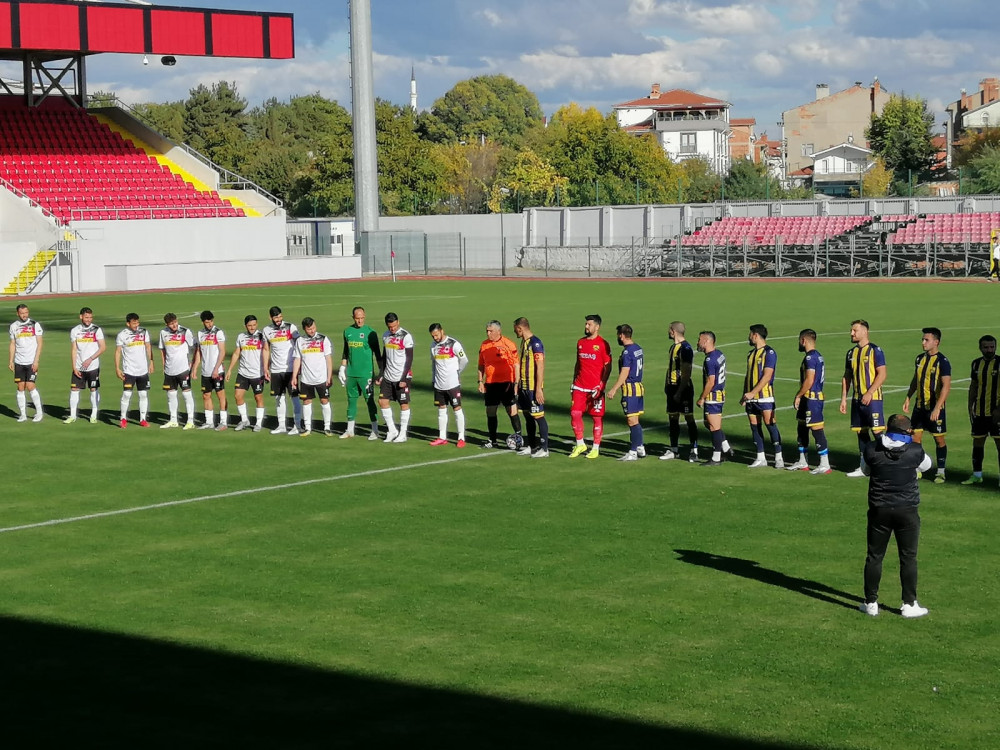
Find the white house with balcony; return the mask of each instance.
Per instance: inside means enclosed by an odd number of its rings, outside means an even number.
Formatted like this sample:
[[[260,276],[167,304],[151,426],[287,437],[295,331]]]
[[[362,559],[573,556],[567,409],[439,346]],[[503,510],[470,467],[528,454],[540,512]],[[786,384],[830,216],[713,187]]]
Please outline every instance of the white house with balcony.
[[[704,157],[716,173],[723,175],[728,173],[730,166],[730,103],[682,89],[660,92],[660,84],[653,84],[647,97],[615,105],[614,110],[620,128],[635,134],[653,133],[670,158],[676,162],[695,157]]]
[[[858,195],[862,194],[861,183],[863,176],[874,164],[871,150],[860,146],[849,140],[849,141],[812,154],[813,164],[813,188],[815,192],[831,196],[845,197],[851,195],[853,190]]]

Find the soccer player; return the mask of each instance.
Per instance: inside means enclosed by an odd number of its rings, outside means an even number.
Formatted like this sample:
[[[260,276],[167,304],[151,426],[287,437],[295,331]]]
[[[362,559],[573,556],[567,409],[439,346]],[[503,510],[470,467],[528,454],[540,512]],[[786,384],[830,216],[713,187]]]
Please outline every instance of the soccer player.
[[[1000,459],[1000,358],[996,358],[997,340],[993,335],[984,335],[979,340],[979,348],[982,356],[972,361],[968,401],[969,414],[971,422],[973,442],[972,457],[973,475],[961,483],[964,485],[982,484],[983,480],[983,466],[987,436],[993,437],[998,450],[998,459]]]
[[[586,453],[588,459],[598,459],[603,431],[603,419],[606,407],[605,390],[612,363],[609,344],[599,334],[602,320],[600,315],[593,314],[585,317],[584,336],[577,341],[577,355],[572,386],[571,422],[576,444],[569,454],[571,459]],[[588,453],[584,439],[583,413],[591,415],[593,422],[593,445]]]
[[[849,391],[853,391],[851,406],[851,429],[857,433],[860,458],[859,468],[846,474],[850,477],[864,477],[864,451],[875,435],[885,431],[885,421],[882,397],[882,388],[887,376],[886,364],[883,350],[869,340],[869,323],[862,319],[852,321],[850,332],[851,340],[855,345],[847,352],[844,374],[842,380],[841,414],[847,414],[847,400]]]
[[[106,350],[105,336],[101,327],[93,324],[93,310],[88,307],[82,307],[79,316],[81,322],[70,331],[72,373],[69,403],[69,415],[63,423],[71,424],[76,422],[81,388],[88,388],[90,392],[91,413],[90,423],[97,423],[99,415],[100,395],[100,363],[99,358]]]
[[[698,461],[698,430],[694,412],[694,392],[692,378],[693,357],[694,353],[692,346],[685,338],[686,327],[683,322],[675,321],[670,324],[668,334],[672,341],[668,354],[668,367],[665,380],[666,407],[669,423],[670,446],[659,459],[664,460],[671,460],[679,455],[680,416],[684,416],[691,446],[688,460],[693,463]]]
[[[521,411],[528,414],[530,418],[526,420],[527,444],[518,451],[518,455],[540,458],[548,458],[548,426],[545,414],[544,380],[545,364],[544,346],[541,340],[531,332],[529,320],[525,317],[521,317],[514,321],[514,333],[521,341],[519,361],[519,375],[518,402]],[[535,438],[536,426],[538,433],[538,442]]]
[[[761,423],[767,428],[775,454],[774,468],[779,469],[784,468],[780,434],[776,424],[774,391],[773,387],[777,357],[775,350],[766,343],[768,329],[762,324],[754,324],[749,328],[748,343],[752,347],[747,356],[747,365],[744,384],[744,393],[740,401],[745,407],[757,453],[756,458],[749,466],[750,469],[768,466],[764,450],[764,441]]]
[[[407,439],[408,426],[410,419],[410,387],[412,379],[412,367],[415,344],[412,335],[401,326],[397,315],[393,311],[385,314],[386,331],[382,334],[383,346],[383,354],[380,371],[375,383],[379,388],[379,404],[386,426],[387,431],[385,442],[404,443]],[[400,427],[396,429],[390,404],[394,401],[400,403]]]
[[[824,398],[825,362],[822,356],[816,348],[817,333],[812,329],[803,329],[799,335],[799,351],[805,353],[800,368],[800,386],[793,400],[793,405],[796,410],[797,426],[798,460],[787,468],[793,471],[798,470],[809,471],[807,456],[810,432],[815,441],[819,457],[819,466],[810,472],[818,476],[831,473],[829,462],[828,446],[824,428]]]
[[[43,330],[41,325],[30,318],[28,305],[20,304],[16,308],[17,319],[9,326],[9,368],[14,374],[14,380],[17,390],[16,399],[19,410],[18,422],[27,422],[27,398],[29,394],[35,410],[34,422],[40,422],[43,418],[43,410],[41,398],[36,386],[37,373],[43,345]]]
[[[148,394],[150,387],[150,376],[155,370],[152,354],[151,336],[147,330],[140,325],[139,314],[132,312],[125,317],[126,327],[116,336],[115,364],[117,377],[123,382],[123,392],[120,405],[120,427],[124,430],[127,426],[127,413],[132,397],[133,390],[138,392],[139,414],[139,423],[141,427],[148,427]]]
[[[299,334],[295,324],[284,322],[281,308],[273,305],[269,311],[271,323],[262,329],[263,336],[268,340],[269,350],[270,391],[276,403],[277,426],[270,434],[288,434],[293,436],[299,433],[298,427],[302,414],[302,404],[295,389],[291,386],[293,363],[293,349]],[[289,430],[286,423],[287,408],[286,396],[292,400],[294,418],[292,426]]]
[[[314,318],[306,317],[301,322],[304,335],[297,337],[293,346],[293,366],[290,383],[291,387],[297,390],[302,402],[303,437],[310,435],[312,428],[312,399],[320,398],[324,433],[327,437],[332,437],[332,406],[330,402],[330,388],[333,376],[332,353],[332,343],[328,337],[318,332]]]
[[[634,461],[646,455],[643,440],[643,432],[639,420],[644,410],[644,392],[642,380],[643,370],[643,350],[632,338],[634,332],[630,324],[622,324],[616,327],[617,342],[624,348],[619,359],[619,375],[608,394],[609,398],[613,399],[618,390],[622,391],[621,403],[630,431],[630,448],[618,461]]]
[[[238,366],[234,393],[240,421],[235,430],[240,431],[251,426],[244,397],[247,390],[253,393],[256,405],[256,417],[252,432],[261,432],[265,411],[263,399],[263,385],[270,377],[265,364],[268,360],[269,352],[267,341],[259,330],[256,316],[250,314],[245,317],[245,332],[241,332],[237,337],[234,350],[226,376],[227,381],[231,379],[233,369]]]
[[[716,334],[711,331],[701,331],[699,335],[697,347],[699,352],[706,354],[703,366],[703,389],[696,404],[704,409],[704,423],[712,438],[713,450],[711,459],[702,465],[709,466],[718,466],[722,464],[723,454],[731,458],[733,451],[722,429],[722,416],[725,400],[726,370],[726,357],[716,346]]]
[[[201,366],[201,385],[205,417],[205,422],[200,429],[211,429],[215,428],[212,394],[216,394],[220,410],[219,426],[215,429],[221,431],[226,430],[228,425],[227,402],[225,390],[224,368],[226,349],[226,339],[224,331],[214,325],[214,314],[209,310],[205,310],[199,315],[204,328],[198,332],[196,349],[191,371],[196,372]]]
[[[429,443],[433,446],[447,445],[447,428],[448,420],[447,407],[450,403],[455,415],[457,434],[457,448],[465,448],[465,420],[461,402],[460,376],[469,361],[461,343],[446,335],[440,323],[432,323],[428,330],[434,342],[430,348],[432,368],[432,386],[434,394],[434,402],[438,409],[439,437]]]
[[[936,471],[933,481],[938,484],[944,483],[947,453],[946,436],[947,431],[945,405],[951,388],[951,362],[939,350],[941,331],[934,327],[922,328],[922,353],[915,358],[915,371],[903,404],[903,412],[908,414],[911,397],[917,395],[911,420],[914,440],[920,444],[924,430],[930,431],[936,444]]]
[[[354,437],[358,398],[364,396],[371,424],[370,441],[379,439],[378,421],[376,403],[373,387],[375,371],[373,362],[380,362],[381,356],[378,333],[365,324],[366,316],[364,308],[359,306],[352,309],[352,316],[355,323],[344,330],[342,358],[338,376],[341,384],[347,389],[347,430],[339,437],[344,438]]]
[[[478,359],[478,390],[485,395],[485,401],[489,438],[482,448],[505,447],[498,439],[498,407],[502,404],[508,413],[518,448],[522,447],[521,422],[517,406],[516,387],[519,377],[519,367],[517,345],[502,334],[501,322],[493,320],[487,324],[486,331],[487,338],[481,343]]]
[[[179,427],[178,412],[178,389],[182,391],[187,417],[183,430],[191,430],[195,428],[195,414],[194,401],[191,389],[191,353],[195,347],[195,339],[191,330],[179,325],[176,314],[168,313],[164,315],[165,328],[160,331],[158,347],[161,353],[164,376],[163,389],[167,391],[169,419],[166,424],[161,425],[161,429]]]

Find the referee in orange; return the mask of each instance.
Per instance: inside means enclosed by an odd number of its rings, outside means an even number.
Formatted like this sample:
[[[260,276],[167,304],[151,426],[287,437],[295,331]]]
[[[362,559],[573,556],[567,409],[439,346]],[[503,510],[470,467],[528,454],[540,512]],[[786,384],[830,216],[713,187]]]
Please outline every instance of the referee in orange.
[[[504,443],[498,442],[498,408],[501,404],[507,409],[515,437],[515,449],[522,448],[521,421],[517,406],[517,393],[516,386],[519,376],[519,363],[517,345],[502,334],[501,322],[492,319],[487,325],[486,330],[487,338],[480,345],[478,363],[478,389],[485,397],[489,440],[483,444],[483,448],[506,447]]]

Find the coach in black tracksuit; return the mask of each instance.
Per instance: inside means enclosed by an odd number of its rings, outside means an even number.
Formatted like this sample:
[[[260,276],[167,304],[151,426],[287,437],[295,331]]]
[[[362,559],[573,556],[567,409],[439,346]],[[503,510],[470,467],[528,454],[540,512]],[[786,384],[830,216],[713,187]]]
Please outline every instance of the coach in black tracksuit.
[[[878,593],[882,570],[882,563],[891,535],[895,534],[899,557],[902,592],[901,614],[909,619],[927,614],[927,610],[919,605],[916,598],[917,576],[917,555],[920,527],[918,507],[920,501],[919,472],[927,471],[933,464],[919,443],[912,442],[910,419],[903,415],[892,415],[889,419],[886,432],[867,446],[864,452],[864,471],[870,478],[868,494],[867,553],[864,571],[865,602],[860,608],[870,615],[878,615]]]

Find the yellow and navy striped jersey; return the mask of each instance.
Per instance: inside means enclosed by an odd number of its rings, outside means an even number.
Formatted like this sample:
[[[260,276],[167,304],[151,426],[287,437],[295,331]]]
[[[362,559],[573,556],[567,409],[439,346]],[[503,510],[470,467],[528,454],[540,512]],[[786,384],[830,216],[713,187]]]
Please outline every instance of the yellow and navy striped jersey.
[[[636,397],[644,395],[643,379],[644,359],[643,349],[637,344],[633,343],[625,346],[619,360],[619,371],[628,367],[629,373],[622,387],[622,397]]]
[[[931,354],[924,352],[915,358],[915,373],[914,378],[917,386],[915,407],[925,409],[933,409],[941,390],[942,378],[951,376],[951,368],[950,361],[942,353]]]
[[[800,368],[800,385],[804,384],[809,370],[814,372],[812,388],[804,394],[807,399],[820,400],[824,400],[825,363],[821,354],[815,348],[806,354],[802,361]]]
[[[877,345],[870,343],[864,346],[856,345],[847,352],[845,372],[850,379],[853,389],[853,398],[859,400],[871,387],[877,376],[877,367],[885,367],[885,359],[883,350]],[[872,395],[873,400],[882,400],[882,390],[880,386]]]
[[[684,365],[690,366],[693,362],[693,348],[687,340],[679,342],[673,343],[668,350],[668,365],[666,381],[666,385],[676,385],[680,383],[682,379],[682,370]]]
[[[1000,358],[994,356],[988,359],[983,357],[978,358],[972,362],[970,388],[972,417],[990,417],[993,411],[1000,403]]]
[[[715,381],[712,389],[705,400],[709,403],[725,403],[726,357],[718,348],[706,355],[703,370],[703,387],[707,382],[709,377],[715,375]]]
[[[526,341],[522,340],[520,352],[520,386],[522,390],[533,391],[537,389],[537,381],[536,362],[544,359],[544,347],[541,340],[536,336],[532,336]]]
[[[756,387],[764,377],[765,368],[772,368],[772,373],[769,379],[764,383],[756,400],[765,402],[774,401],[773,383],[777,357],[775,350],[766,344],[762,347],[751,350],[747,356],[747,368],[744,385],[744,393],[748,393]]]

